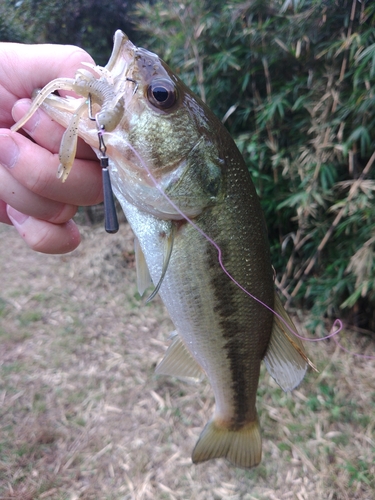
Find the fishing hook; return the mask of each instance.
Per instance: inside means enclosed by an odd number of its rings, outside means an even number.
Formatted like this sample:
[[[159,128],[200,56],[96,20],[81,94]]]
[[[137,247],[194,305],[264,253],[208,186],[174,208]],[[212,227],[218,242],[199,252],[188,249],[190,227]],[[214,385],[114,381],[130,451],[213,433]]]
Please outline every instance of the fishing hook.
[[[95,117],[92,114],[92,100],[91,93],[89,93],[88,96],[88,116],[91,121],[96,121]]]
[[[126,76],[126,81],[129,81],[134,83],[135,85],[133,92],[133,95],[137,92],[139,85],[137,81],[131,78],[127,77]]]

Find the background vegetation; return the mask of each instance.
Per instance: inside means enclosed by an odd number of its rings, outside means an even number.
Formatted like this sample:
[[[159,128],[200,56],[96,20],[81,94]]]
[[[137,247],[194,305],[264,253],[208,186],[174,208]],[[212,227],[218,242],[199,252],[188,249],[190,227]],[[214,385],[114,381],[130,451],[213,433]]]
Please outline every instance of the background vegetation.
[[[375,330],[375,271],[374,264],[375,228],[374,190],[375,130],[375,3],[370,1],[346,0],[256,0],[223,2],[219,0],[165,0],[138,4],[117,0],[71,0],[63,3],[50,0],[5,0],[0,8],[0,36],[5,40],[70,43],[81,45],[101,64],[105,63],[111,50],[113,32],[120,27],[138,44],[143,45],[161,55],[223,120],[241,149],[260,195],[267,220],[278,285],[289,302],[312,309],[315,320],[310,326],[316,328],[325,316],[344,317],[357,328]]]
[[[147,306],[136,298],[136,279],[132,232],[127,224],[121,224],[118,234],[106,235],[103,225],[82,227],[82,244],[68,257],[31,252],[13,228],[2,224],[0,228],[0,456],[0,500],[373,500],[375,496],[375,359],[358,358],[339,349],[334,342],[317,342],[306,346],[320,373],[309,371],[300,387],[291,393],[284,393],[270,377],[262,365],[257,404],[263,436],[263,459],[259,466],[251,470],[238,469],[219,459],[195,466],[191,462],[191,452],[202,429],[213,414],[212,391],[206,379],[188,383],[171,377],[155,376],[154,368],[164,355],[173,326],[158,296]],[[373,340],[346,329],[339,339],[345,346],[369,355],[374,353]],[[294,319],[299,330],[306,337],[304,314]]]
[[[371,500],[375,491],[375,366],[373,340],[346,328],[339,341],[350,353],[340,350],[335,343],[319,342],[307,346],[320,374],[309,372],[303,384],[291,394],[284,394],[262,367],[257,401],[263,435],[263,461],[256,469],[244,472],[219,459],[194,467],[189,456],[199,434],[212,413],[213,397],[207,381],[189,385],[172,378],[153,376],[153,369],[165,352],[168,332],[174,329],[158,297],[144,308],[136,296],[133,239],[129,226],[123,223],[118,234],[105,237],[103,226],[82,228],[83,242],[70,256],[48,256],[29,251],[12,227],[0,226],[0,499],[31,500],[165,499],[172,500],[267,500],[292,499]],[[374,140],[375,4],[370,0],[259,0],[247,1],[195,0],[134,2],[115,0],[0,0],[0,37],[1,41],[72,43],[87,49],[100,64],[105,64],[111,51],[113,31],[121,27],[136,43],[160,54],[224,121],[244,155],[265,209],[278,285],[289,302],[297,306],[296,324],[305,337],[306,309],[314,311],[315,327],[326,316],[344,316],[361,331],[374,329]],[[353,357],[354,350],[367,357]]]

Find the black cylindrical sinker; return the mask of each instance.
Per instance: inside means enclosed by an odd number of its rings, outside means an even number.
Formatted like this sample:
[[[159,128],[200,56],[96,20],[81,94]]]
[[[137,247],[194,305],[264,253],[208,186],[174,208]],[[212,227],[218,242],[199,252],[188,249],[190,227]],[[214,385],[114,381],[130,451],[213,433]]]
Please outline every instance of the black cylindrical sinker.
[[[103,189],[104,201],[105,223],[105,230],[109,233],[115,233],[119,230],[119,225],[114,200],[111,183],[110,177],[108,169],[108,157],[103,157],[100,161],[102,168],[102,175]]]

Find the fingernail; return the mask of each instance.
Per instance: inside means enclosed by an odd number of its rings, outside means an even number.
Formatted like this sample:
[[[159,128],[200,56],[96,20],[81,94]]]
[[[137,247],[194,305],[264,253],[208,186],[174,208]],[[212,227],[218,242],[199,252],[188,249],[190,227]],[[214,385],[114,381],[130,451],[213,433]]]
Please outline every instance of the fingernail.
[[[0,164],[8,168],[13,168],[17,161],[19,154],[19,148],[15,141],[8,135],[4,134],[0,134]]]
[[[15,225],[21,225],[30,217],[18,211],[12,207],[8,205],[7,210],[8,217],[9,217],[14,224]]]
[[[31,101],[25,100],[20,100],[13,106],[12,111],[12,115],[16,122],[23,117],[29,110],[31,105]],[[40,114],[38,109],[22,127],[27,133],[32,134],[34,131],[40,120]]]

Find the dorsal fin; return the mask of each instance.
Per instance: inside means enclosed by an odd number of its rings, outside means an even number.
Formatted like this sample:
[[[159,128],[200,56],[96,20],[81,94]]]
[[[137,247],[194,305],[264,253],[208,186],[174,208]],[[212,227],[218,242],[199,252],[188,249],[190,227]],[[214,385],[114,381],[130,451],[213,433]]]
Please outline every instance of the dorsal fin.
[[[188,378],[201,379],[204,373],[202,369],[195,359],[194,359],[176,331],[171,334],[172,342],[168,348],[164,357],[156,368],[155,373],[159,375],[166,375],[181,378]]]
[[[317,370],[306,354],[301,340],[292,333],[278,316],[275,316],[271,339],[264,359],[267,369],[271,375],[284,391],[289,391],[297,387],[303,379],[309,365],[315,370]],[[288,314],[285,310],[276,292],[274,306],[275,312],[279,314],[292,330],[296,332],[296,328]]]

